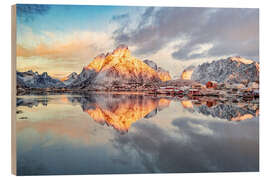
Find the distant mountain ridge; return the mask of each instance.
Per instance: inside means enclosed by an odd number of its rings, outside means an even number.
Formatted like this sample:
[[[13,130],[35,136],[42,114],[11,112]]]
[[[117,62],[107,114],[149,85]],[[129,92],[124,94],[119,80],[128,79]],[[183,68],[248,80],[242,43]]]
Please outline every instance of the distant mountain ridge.
[[[160,67],[153,61],[147,59],[143,61],[132,56],[131,53],[126,45],[119,45],[113,52],[105,54],[103,53],[97,56],[86,66],[82,70],[78,75],[75,71],[61,81],[51,77],[45,72],[40,74],[31,70],[24,72],[17,72],[17,87],[26,88],[56,88],[79,89],[93,89],[104,90],[113,87],[124,87],[131,88],[140,86],[142,87],[146,84],[161,84],[165,82],[171,82],[172,79],[169,72]],[[181,75],[181,79],[195,81],[204,84],[210,81],[215,81],[219,83],[246,84],[253,82],[259,83],[259,63],[255,61],[236,56],[207,63],[209,62],[196,66],[190,66],[183,71]]]
[[[63,87],[73,89],[89,89],[93,88],[102,90],[115,85],[135,84],[139,84],[141,85],[149,83],[160,82],[171,80],[169,72],[158,66],[153,61],[147,60],[142,61],[132,56],[131,53],[126,45],[119,45],[113,52],[105,54],[103,53],[97,56],[78,74],[74,72],[62,79],[62,81],[52,78],[46,73],[40,75],[36,72],[31,71],[23,72],[17,72],[17,84],[21,87],[44,88],[59,87]]]
[[[37,88],[47,88],[60,87],[64,87],[65,85],[64,83],[57,79],[55,79],[51,77],[45,72],[41,74],[37,73],[39,72],[34,72],[31,70],[24,72],[16,72],[17,80],[17,86],[24,88],[26,87]]]
[[[181,76],[183,78],[189,78],[192,80],[199,82],[203,84],[207,83],[209,81],[215,81],[219,83],[230,83],[234,84],[243,83],[243,84],[251,82],[259,82],[259,63],[255,61],[247,59],[238,56],[236,57],[230,57],[226,59],[217,60],[210,63],[204,63],[195,67],[187,69],[184,70]]]
[[[78,74],[75,72],[74,72],[69,75],[67,77],[63,82],[65,85],[68,85],[75,81],[78,77]]]

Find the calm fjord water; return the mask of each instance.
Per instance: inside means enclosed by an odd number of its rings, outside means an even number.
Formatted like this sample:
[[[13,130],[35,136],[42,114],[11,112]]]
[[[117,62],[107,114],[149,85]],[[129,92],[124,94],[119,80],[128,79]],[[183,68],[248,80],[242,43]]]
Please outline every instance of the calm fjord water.
[[[17,175],[78,174],[128,173],[212,172],[259,171],[259,129],[258,104],[217,104],[211,101],[197,102],[199,101],[170,99],[139,95],[111,95],[95,94],[91,95],[67,95],[17,96],[17,120],[16,124],[17,136]]]

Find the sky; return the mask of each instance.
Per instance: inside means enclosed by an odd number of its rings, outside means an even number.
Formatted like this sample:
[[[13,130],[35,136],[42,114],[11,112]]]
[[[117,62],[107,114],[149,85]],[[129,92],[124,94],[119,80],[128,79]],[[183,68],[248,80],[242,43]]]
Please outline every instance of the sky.
[[[46,72],[53,77],[61,79],[73,72],[80,73],[84,67],[92,61],[94,57],[100,54],[110,52],[120,44],[126,44],[129,48],[133,56],[143,60],[148,59],[154,61],[160,66],[169,71],[173,78],[179,78],[182,71],[189,66],[233,56],[239,56],[257,61],[259,61],[259,9],[219,8],[198,8],[176,7],[145,7],[123,6],[102,6],[58,5],[30,5],[18,4],[17,9],[17,71],[23,71],[32,70],[40,73]]]

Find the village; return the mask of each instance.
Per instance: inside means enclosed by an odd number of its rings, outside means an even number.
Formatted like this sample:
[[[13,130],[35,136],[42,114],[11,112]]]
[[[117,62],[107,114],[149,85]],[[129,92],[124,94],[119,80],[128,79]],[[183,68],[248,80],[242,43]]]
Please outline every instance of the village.
[[[191,85],[177,86],[173,85],[165,86],[161,86],[151,93],[156,94],[164,94],[172,96],[176,96],[180,97],[187,96],[191,98],[196,96],[201,97],[214,97],[224,101],[228,100],[232,101],[235,100],[240,101],[238,100],[247,101],[251,101],[259,98],[259,84],[254,82],[249,84],[248,85],[247,87],[242,84],[238,84],[220,83],[220,84],[214,81],[208,81],[205,85],[197,83],[192,83]]]
[[[246,85],[241,84],[219,83],[213,81],[209,81],[205,84],[201,84],[197,82],[189,80],[183,80],[179,79],[160,83],[146,83],[146,84],[134,82],[135,83],[117,84],[113,84],[112,86],[103,88],[102,89],[93,87],[92,88],[82,89],[56,88],[17,88],[17,94],[42,93],[72,93],[81,92],[85,93],[90,92],[110,92],[114,93],[125,92],[139,92],[145,94],[157,96],[183,97],[186,96],[190,98],[199,97],[214,97],[220,99],[229,100],[240,99],[244,101],[250,101],[259,98],[259,84],[255,82],[252,82]]]
[[[150,95],[160,96],[181,97],[179,98],[186,96],[190,98],[199,97],[208,97],[217,98],[224,101],[228,100],[232,101],[235,100],[240,101],[238,100],[245,101],[251,101],[259,98],[259,84],[255,82],[248,83],[247,85],[242,84],[222,83],[218,83],[214,81],[209,81],[205,84],[201,84],[193,81],[187,80],[171,80],[173,81],[164,82],[157,84],[153,83],[147,84],[131,83],[113,86],[104,90],[114,92],[129,91],[136,91],[143,92]]]

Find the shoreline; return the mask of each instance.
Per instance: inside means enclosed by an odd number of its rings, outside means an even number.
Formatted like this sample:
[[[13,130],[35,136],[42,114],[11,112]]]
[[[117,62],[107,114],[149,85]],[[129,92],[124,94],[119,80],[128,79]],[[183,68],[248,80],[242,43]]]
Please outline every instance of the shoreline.
[[[137,91],[131,91],[133,90],[125,91],[115,91],[93,90],[62,90],[56,89],[58,90],[48,89],[50,90],[42,89],[32,89],[26,91],[17,93],[16,96],[41,95],[60,95],[64,94],[71,95],[93,95],[97,94],[103,95],[101,94],[122,95],[139,95],[156,97],[165,98],[187,99],[190,100],[210,100],[219,101],[223,103],[228,102],[248,102],[246,103],[252,102],[259,103],[259,94],[254,95],[246,94],[238,95],[240,94],[227,94],[226,90],[209,90],[205,89],[201,90],[196,90],[196,92],[200,92],[194,94],[187,92],[180,92],[182,93],[166,91],[161,93],[161,92],[151,90]]]

